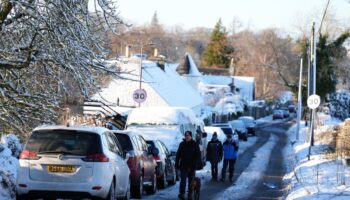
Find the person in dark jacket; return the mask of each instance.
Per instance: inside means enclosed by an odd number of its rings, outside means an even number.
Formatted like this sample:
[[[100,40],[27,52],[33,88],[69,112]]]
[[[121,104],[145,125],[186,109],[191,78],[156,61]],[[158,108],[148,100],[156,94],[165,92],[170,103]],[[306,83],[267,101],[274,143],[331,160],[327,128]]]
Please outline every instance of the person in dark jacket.
[[[190,131],[186,131],[185,133],[185,137],[184,141],[181,142],[177,151],[176,158],[176,162],[175,164],[176,168],[180,170],[180,184],[179,193],[178,197],[181,199],[185,199],[185,194],[186,182],[188,179],[188,191],[190,194],[190,184],[195,176],[195,171],[197,166],[198,159],[200,159],[200,151],[199,147],[196,143],[192,138],[192,132]]]
[[[218,172],[218,163],[221,161],[223,152],[222,145],[221,141],[218,140],[217,134],[215,131],[210,142],[208,143],[207,148],[207,159],[211,164],[211,168],[212,180],[217,180]]]
[[[227,138],[225,142],[223,144],[223,150],[224,156],[222,172],[222,176],[221,181],[225,181],[227,167],[229,164],[229,181],[231,182],[233,181],[233,177],[234,167],[238,154],[238,145],[234,139],[232,138],[232,134],[227,134]]]

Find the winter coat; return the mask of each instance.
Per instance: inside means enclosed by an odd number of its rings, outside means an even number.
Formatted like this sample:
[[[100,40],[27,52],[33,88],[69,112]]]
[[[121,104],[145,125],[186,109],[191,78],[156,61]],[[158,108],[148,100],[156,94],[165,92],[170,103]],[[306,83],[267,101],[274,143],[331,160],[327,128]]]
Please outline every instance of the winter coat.
[[[175,164],[176,168],[181,169],[186,169],[195,170],[197,166],[197,162],[199,162],[201,157],[201,155],[199,147],[194,140],[192,140],[188,142],[185,141],[181,142],[177,151]]]
[[[238,146],[234,140],[232,139],[231,141],[227,140],[223,143],[223,147],[224,159],[236,159],[238,155]]]
[[[207,160],[211,162],[220,162],[222,158],[223,154],[223,150],[222,143],[218,140],[211,140],[207,145]]]

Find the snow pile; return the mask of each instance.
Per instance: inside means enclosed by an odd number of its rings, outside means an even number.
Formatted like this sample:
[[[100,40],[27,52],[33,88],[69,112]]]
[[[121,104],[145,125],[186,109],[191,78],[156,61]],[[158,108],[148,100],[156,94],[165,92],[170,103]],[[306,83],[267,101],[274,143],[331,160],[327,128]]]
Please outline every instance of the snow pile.
[[[343,120],[350,117],[350,93],[346,91],[338,91],[338,92],[331,95],[329,99],[329,107],[330,113],[332,116],[340,119]]]
[[[15,135],[11,134],[7,136],[5,136],[5,135],[1,137],[0,148],[0,199],[14,199],[15,197],[15,188],[17,173],[17,169],[19,164],[18,161],[17,157],[18,157],[22,148],[18,138]]]
[[[331,120],[326,117],[328,119],[324,121],[324,125],[317,128],[315,132],[315,144],[311,149],[311,153],[310,160],[308,160],[309,142],[309,128],[302,125],[299,133],[300,137],[298,142],[293,145],[295,155],[294,166],[294,170],[284,178],[291,180],[289,195],[285,199],[326,199],[324,200],[333,199],[347,199],[350,194],[350,176],[349,178],[350,169],[344,165],[341,161],[336,159],[336,154],[332,152],[332,148],[321,140],[316,139],[326,131],[332,129],[333,126],[340,123],[340,121],[333,118]],[[289,130],[290,139],[293,140],[295,136],[296,125]]]

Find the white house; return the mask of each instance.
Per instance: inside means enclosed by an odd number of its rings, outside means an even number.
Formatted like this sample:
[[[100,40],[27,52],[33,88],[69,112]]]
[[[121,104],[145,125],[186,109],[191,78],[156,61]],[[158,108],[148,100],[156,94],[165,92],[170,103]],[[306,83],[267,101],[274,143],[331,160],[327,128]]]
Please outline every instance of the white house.
[[[141,88],[147,92],[147,97],[145,101],[140,104],[141,107],[158,106],[186,107],[192,109],[199,117],[203,104],[203,100],[197,91],[193,88],[176,72],[174,68],[167,64],[159,65],[152,61],[144,60],[142,63],[142,75]],[[140,88],[140,59],[129,59],[122,62],[115,60],[109,61],[109,63],[118,65],[123,72],[127,72],[129,73],[122,74],[120,78],[113,79],[107,87],[102,89],[99,94],[94,95],[92,99],[105,102],[110,105],[116,105],[134,107],[140,106],[133,99],[133,95],[134,91]]]

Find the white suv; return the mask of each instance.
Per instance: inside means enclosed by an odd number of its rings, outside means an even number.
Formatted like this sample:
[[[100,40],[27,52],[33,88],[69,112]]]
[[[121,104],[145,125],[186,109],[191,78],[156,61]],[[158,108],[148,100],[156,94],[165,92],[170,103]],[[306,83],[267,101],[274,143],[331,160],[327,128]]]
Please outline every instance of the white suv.
[[[46,126],[34,129],[20,156],[17,180],[17,199],[44,198],[92,198],[113,199],[117,198],[130,199],[130,172],[119,143],[114,134],[107,129],[102,127],[76,127],[54,126]]]

